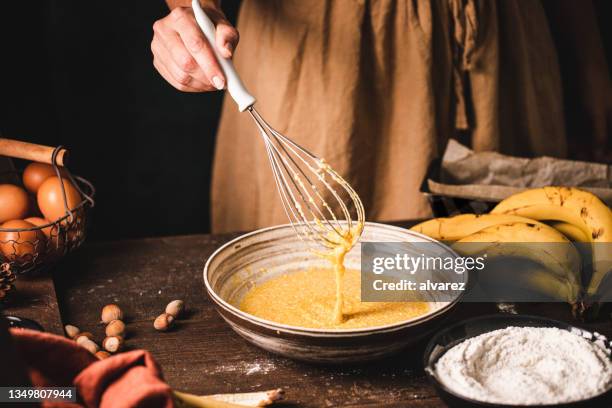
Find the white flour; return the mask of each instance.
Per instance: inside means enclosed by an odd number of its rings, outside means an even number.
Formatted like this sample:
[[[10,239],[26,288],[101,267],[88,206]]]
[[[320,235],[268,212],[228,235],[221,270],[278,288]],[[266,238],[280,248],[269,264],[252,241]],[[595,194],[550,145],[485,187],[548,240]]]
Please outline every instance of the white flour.
[[[555,328],[509,327],[505,329],[489,332],[467,340],[448,350],[436,363],[435,374],[439,381],[457,394],[477,400],[493,403],[519,405],[536,405],[560,403],[580,400],[601,394],[612,386],[612,364],[609,357],[609,351],[573,333]]]

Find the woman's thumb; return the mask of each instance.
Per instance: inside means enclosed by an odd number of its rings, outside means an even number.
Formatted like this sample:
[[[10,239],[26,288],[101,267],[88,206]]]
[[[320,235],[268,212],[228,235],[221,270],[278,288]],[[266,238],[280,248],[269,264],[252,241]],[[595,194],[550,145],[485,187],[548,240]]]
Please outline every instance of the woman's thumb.
[[[215,40],[217,49],[222,56],[226,58],[231,58],[238,43],[239,39],[239,35],[237,31],[226,18],[224,14],[220,9],[214,8],[210,8],[206,10],[206,12],[216,26],[216,36]]]
[[[222,21],[217,24],[216,29],[216,44],[217,48],[223,57],[227,58],[231,58],[237,45],[239,40],[239,36],[238,32],[228,21]]]

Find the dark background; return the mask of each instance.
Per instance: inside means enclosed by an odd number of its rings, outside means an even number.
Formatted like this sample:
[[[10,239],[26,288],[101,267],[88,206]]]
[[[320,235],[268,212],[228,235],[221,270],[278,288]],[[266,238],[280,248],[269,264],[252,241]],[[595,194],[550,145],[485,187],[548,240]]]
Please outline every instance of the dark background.
[[[91,237],[95,239],[109,239],[125,237],[209,232],[209,189],[214,138],[219,117],[222,93],[194,94],[181,93],[170,86],[154,70],[150,48],[153,22],[169,12],[163,0],[148,0],[112,2],[92,1],[3,1],[0,10],[0,24],[2,32],[0,92],[1,97],[0,126],[1,136],[54,146],[62,144],[71,150],[70,170],[92,181],[97,190]],[[227,0],[222,4],[230,20],[234,23],[239,2]]]
[[[0,129],[2,136],[55,146],[61,144],[72,150],[70,170],[94,182],[97,192],[91,239],[112,239],[128,237],[209,232],[209,194],[211,165],[222,94],[186,94],[177,91],[166,83],[153,68],[150,47],[153,22],[168,13],[163,0],[146,0],[114,2],[60,0],[25,1],[3,1],[0,7],[1,52],[0,63]],[[597,0],[600,24],[609,56],[611,30],[608,0]],[[239,0],[223,0],[223,7],[230,20],[234,22],[239,4]]]

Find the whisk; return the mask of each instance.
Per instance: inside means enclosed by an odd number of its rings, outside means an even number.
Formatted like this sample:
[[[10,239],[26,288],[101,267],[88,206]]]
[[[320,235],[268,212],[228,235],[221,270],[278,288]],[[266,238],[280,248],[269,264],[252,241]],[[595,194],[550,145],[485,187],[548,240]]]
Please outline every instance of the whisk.
[[[363,205],[357,193],[346,181],[323,160],[314,155],[307,150],[272,128],[257,111],[254,106],[256,100],[247,90],[237,73],[231,60],[220,56],[215,45],[215,26],[202,9],[198,0],[193,0],[192,5],[196,20],[214,50],[217,59],[226,77],[228,91],[241,112],[247,111],[253,119],[262,137],[271,166],[273,175],[281,200],[285,212],[296,232],[302,238],[331,249],[341,246],[352,246],[360,236],[364,224],[365,216]]]

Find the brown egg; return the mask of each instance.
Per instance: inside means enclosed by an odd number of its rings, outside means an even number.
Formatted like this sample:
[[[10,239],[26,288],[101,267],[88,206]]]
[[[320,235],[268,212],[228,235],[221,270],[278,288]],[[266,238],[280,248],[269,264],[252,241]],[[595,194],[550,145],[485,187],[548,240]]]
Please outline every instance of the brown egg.
[[[30,218],[25,218],[24,221],[28,222],[34,225],[35,226],[40,226],[45,225],[50,223],[49,221],[43,218],[39,217],[28,217]],[[53,226],[49,226],[42,229],[40,230],[44,233],[47,238],[51,237],[52,230]]]
[[[20,219],[26,216],[30,207],[28,195],[25,190],[15,185],[9,184],[0,184],[0,223],[15,219]]]
[[[27,261],[39,253],[43,253],[46,245],[46,239],[43,233],[37,230],[31,231],[23,231],[19,232],[7,231],[0,231],[0,250],[5,257],[12,261]],[[11,220],[2,224],[1,227],[7,229],[15,229],[32,228],[34,225],[23,220]]]
[[[57,225],[53,226],[46,227],[41,230],[47,238],[47,249],[49,254],[53,257],[57,256],[62,254],[64,245],[62,237],[60,235],[61,233]],[[40,217],[29,217],[24,220],[36,226],[40,226],[45,225],[50,223],[49,221]]]
[[[66,215],[66,211],[63,198],[62,189],[59,178],[55,177],[49,177],[39,188],[37,195],[37,199],[38,205],[42,213],[47,220],[54,221]],[[67,179],[62,180],[66,194],[68,208],[72,210],[81,202],[81,196],[77,189]]]
[[[23,170],[23,183],[27,190],[36,194],[40,186],[44,181],[51,177],[56,176],[53,166],[44,163],[32,162]],[[65,169],[61,167],[59,167],[62,177],[67,177],[67,173]]]

